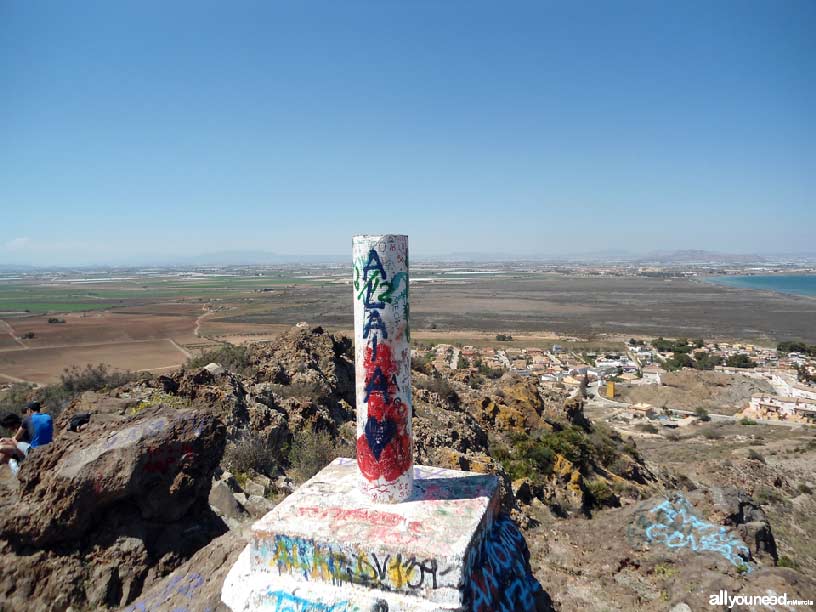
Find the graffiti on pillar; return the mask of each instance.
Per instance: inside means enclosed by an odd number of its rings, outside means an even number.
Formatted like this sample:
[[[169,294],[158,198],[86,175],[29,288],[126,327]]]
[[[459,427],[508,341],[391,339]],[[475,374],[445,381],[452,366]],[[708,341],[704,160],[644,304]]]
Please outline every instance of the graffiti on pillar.
[[[355,301],[355,319],[358,418],[357,460],[360,471],[367,483],[363,488],[377,501],[402,501],[410,495],[412,478],[411,408],[410,403],[410,360],[408,314],[408,271],[407,236],[355,237],[353,282]]]
[[[695,515],[693,507],[682,494],[676,494],[673,498],[665,500],[651,508],[643,508],[636,513],[635,518],[628,530],[629,537],[633,544],[648,543],[660,543],[673,550],[686,549],[697,552],[711,551],[720,554],[735,566],[744,566],[747,571],[751,571],[750,552],[744,541],[724,526],[715,524],[701,519]]]

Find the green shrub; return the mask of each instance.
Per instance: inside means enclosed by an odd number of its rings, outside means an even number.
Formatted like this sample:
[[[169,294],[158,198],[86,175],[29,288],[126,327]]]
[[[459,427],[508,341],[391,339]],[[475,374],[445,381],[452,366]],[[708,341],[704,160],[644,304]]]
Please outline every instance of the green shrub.
[[[559,430],[538,432],[534,435],[516,434],[511,437],[509,445],[491,441],[490,452],[494,459],[500,462],[513,480],[525,477],[535,481],[552,473],[557,455],[561,455],[568,460],[583,474],[590,474],[595,463],[600,464],[617,473],[629,464],[622,460],[626,454],[639,458],[637,449],[624,443],[620,436],[604,426],[596,424],[590,434],[577,427],[569,427]]]
[[[606,480],[598,478],[590,481],[586,483],[586,489],[589,496],[591,505],[596,507],[605,506],[619,506],[619,501],[615,493]]]
[[[726,360],[726,366],[732,368],[755,368],[757,364],[750,359],[751,358],[744,354],[736,354],[729,356]]]
[[[748,448],[747,458],[754,460],[759,461],[764,464],[766,462],[764,456],[762,455],[752,448]]]
[[[814,492],[813,491],[808,485],[804,483],[800,483],[797,488],[798,491],[803,494],[811,494]]]
[[[742,418],[739,422],[739,424],[747,426],[756,425],[757,425],[757,421],[747,418]]]
[[[109,366],[105,364],[99,364],[95,366],[87,364],[84,369],[74,366],[64,370],[60,377],[61,385],[66,392],[72,395],[76,395],[86,391],[98,391],[118,387],[132,381],[137,377],[134,373],[109,370]]]
[[[783,567],[795,569],[798,569],[799,565],[795,560],[785,555],[779,557],[777,564],[778,567]]]
[[[229,344],[225,344],[212,350],[206,351],[188,360],[185,366],[191,369],[199,369],[211,363],[216,363],[233,372],[244,375],[249,376],[255,373],[256,369],[252,364],[250,360],[249,351],[246,346],[238,346]]]
[[[26,383],[15,383],[0,396],[0,414],[14,413],[19,415],[24,407],[31,399],[34,389],[33,385]]]
[[[696,416],[702,421],[706,422],[711,420],[708,411],[702,407],[698,407],[695,412]]]
[[[0,399],[0,413],[7,412],[14,412],[19,414],[29,401],[36,400],[42,402],[44,411],[54,417],[58,416],[67,405],[77,396],[86,391],[100,391],[117,387],[137,379],[137,374],[129,372],[113,371],[105,364],[93,365],[89,364],[82,368],[75,366],[65,369],[60,377],[60,382],[42,387],[36,388],[32,385],[22,383],[13,385]]]
[[[458,406],[459,402],[459,397],[456,391],[450,384],[446,378],[434,372],[434,374],[424,379],[417,379],[414,384],[418,388],[427,390],[435,393],[451,405]]]
[[[718,427],[709,427],[702,431],[701,435],[706,438],[713,440],[722,439],[724,436],[722,432],[720,431]]]
[[[754,496],[760,504],[766,504],[777,503],[782,501],[780,494],[774,489],[764,485],[760,485],[755,491]]]

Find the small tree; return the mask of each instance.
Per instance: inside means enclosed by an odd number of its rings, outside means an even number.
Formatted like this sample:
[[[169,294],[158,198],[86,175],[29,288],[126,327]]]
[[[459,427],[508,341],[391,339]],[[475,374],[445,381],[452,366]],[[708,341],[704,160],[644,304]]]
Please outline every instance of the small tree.
[[[739,353],[741,354],[737,354],[729,356],[726,361],[726,366],[734,368],[755,368],[756,365],[747,355]]]

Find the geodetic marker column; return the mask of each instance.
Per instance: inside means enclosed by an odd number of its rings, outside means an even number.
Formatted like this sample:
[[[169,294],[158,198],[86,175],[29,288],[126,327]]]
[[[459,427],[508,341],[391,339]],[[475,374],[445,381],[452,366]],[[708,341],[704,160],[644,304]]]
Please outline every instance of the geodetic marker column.
[[[411,495],[413,482],[412,441],[412,407],[411,403],[408,284],[408,240],[406,235],[389,235],[375,236],[363,235],[353,237],[353,265],[357,434],[357,461],[361,477],[361,489],[376,503],[397,503],[405,500]]]

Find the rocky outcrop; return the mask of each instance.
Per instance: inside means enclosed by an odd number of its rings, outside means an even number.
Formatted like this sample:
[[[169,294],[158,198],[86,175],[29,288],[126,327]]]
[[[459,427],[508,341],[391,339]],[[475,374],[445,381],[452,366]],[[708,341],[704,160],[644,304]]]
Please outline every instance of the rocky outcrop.
[[[747,492],[733,487],[716,487],[702,491],[697,491],[689,495],[691,499],[708,508],[712,518],[722,525],[734,528],[748,547],[753,558],[762,562],[767,565],[776,565],[778,558],[777,545],[769,522],[764,511]]]
[[[207,500],[214,471],[221,457],[225,441],[224,423],[212,415],[158,405],[112,423],[92,422],[83,433],[60,431],[52,444],[34,450],[20,467],[18,488],[5,491],[15,503],[5,505],[0,521],[0,600],[7,602],[8,610],[65,610],[69,605],[94,608],[125,604],[135,599],[146,585],[165,575],[226,528],[210,510]]]
[[[136,601],[123,608],[123,612],[158,612],[169,610],[228,612],[229,608],[221,602],[221,590],[226,575],[235,562],[242,549],[246,546],[246,538],[239,533],[232,531],[214,540],[206,547],[200,550],[172,573],[145,590]]]

